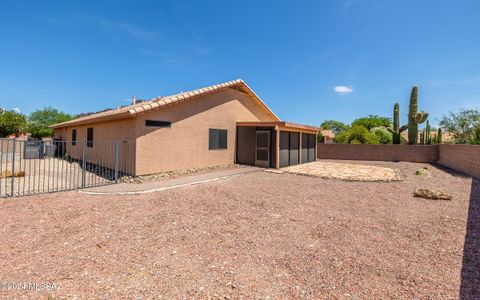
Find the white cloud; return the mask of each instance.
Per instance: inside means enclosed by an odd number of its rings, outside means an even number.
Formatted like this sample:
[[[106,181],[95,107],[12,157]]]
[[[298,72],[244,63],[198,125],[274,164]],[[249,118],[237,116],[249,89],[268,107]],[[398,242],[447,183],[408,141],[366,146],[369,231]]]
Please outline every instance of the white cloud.
[[[159,32],[147,30],[130,24],[129,23],[110,20],[109,19],[99,18],[83,14],[73,14],[74,18],[86,23],[102,29],[111,33],[119,32],[128,34],[134,37],[139,39],[150,40],[160,37]]]
[[[152,39],[158,37],[159,35],[158,33],[153,31],[145,30],[141,28],[133,26],[127,23],[114,21],[105,19],[101,19],[97,21],[99,25],[104,28],[107,29],[117,30],[125,32],[135,37],[139,38],[148,39]]]
[[[11,109],[17,113],[21,113],[21,109],[17,107],[15,107]]]
[[[336,93],[343,94],[348,94],[353,92],[354,90],[352,86],[336,86],[333,88]]]

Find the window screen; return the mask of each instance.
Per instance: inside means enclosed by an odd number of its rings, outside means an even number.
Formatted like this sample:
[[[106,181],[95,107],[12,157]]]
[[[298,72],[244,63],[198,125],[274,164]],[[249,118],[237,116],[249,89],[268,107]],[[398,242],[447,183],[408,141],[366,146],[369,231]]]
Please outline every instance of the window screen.
[[[76,145],[77,136],[77,132],[76,129],[73,129],[72,132],[72,145]]]
[[[209,129],[209,148],[210,150],[219,149],[227,149],[227,130],[223,129]]]
[[[171,127],[171,122],[167,121],[153,120],[145,120],[145,126],[158,127]]]
[[[87,128],[87,147],[93,147],[93,128]]]

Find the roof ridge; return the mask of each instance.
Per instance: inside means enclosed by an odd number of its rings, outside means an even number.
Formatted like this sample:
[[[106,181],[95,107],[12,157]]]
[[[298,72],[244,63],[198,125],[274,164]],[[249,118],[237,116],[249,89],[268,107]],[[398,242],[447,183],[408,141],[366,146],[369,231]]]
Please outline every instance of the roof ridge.
[[[115,109],[111,109],[106,111],[93,114],[65,122],[52,125],[51,128],[58,128],[73,124],[82,123],[101,118],[110,119],[120,118],[122,116],[131,117],[143,112],[180,102],[185,100],[212,93],[219,90],[235,86],[241,86],[245,87],[247,94],[256,99],[275,119],[280,120],[269,108],[241,78],[218,84],[196,89],[167,96],[159,96],[146,101]]]

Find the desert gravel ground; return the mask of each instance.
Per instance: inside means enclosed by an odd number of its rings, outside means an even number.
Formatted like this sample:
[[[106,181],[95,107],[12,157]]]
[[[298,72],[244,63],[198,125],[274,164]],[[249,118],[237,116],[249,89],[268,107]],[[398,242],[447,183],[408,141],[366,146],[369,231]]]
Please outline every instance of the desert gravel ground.
[[[229,179],[137,196],[95,196],[71,192],[2,200],[0,204],[1,235],[0,240],[0,282],[46,282],[61,283],[56,292],[14,291],[0,291],[0,297],[29,299],[42,297],[90,299],[202,299],[206,298],[257,299],[448,299],[480,297],[479,262],[480,186],[470,178],[460,176],[432,167],[432,177],[417,177],[414,172],[426,164],[377,162],[370,164],[399,168],[406,177],[404,182],[379,183],[349,182],[286,174],[274,174],[260,171]],[[415,198],[411,195],[416,187],[440,187],[454,196],[453,201],[437,201]]]

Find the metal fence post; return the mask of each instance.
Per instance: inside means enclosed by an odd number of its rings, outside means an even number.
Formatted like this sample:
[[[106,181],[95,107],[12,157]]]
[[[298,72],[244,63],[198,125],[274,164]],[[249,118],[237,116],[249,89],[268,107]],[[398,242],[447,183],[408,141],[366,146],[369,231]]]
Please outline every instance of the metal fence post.
[[[11,182],[11,195],[13,198],[14,194],[14,188],[15,170],[15,161],[16,143],[16,139],[13,139],[12,156],[12,172],[11,177],[12,175]]]
[[[86,184],[86,141],[84,141],[83,144],[82,162],[82,188],[85,188]]]
[[[119,148],[118,141],[115,141],[115,178],[115,183],[119,182],[118,181],[119,169]]]

